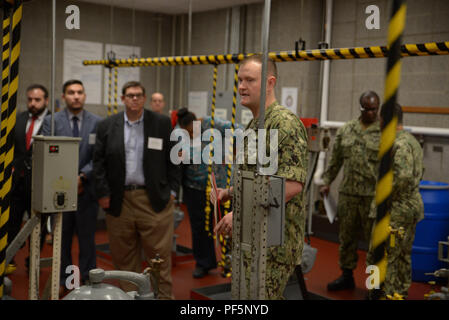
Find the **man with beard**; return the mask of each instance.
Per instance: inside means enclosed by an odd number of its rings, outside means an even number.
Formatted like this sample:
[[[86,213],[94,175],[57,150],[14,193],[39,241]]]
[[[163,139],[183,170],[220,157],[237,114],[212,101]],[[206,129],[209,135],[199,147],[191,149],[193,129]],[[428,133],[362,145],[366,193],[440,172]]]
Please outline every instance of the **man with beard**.
[[[27,88],[26,92],[27,100],[27,110],[18,115],[14,135],[15,143],[13,165],[13,169],[14,167],[11,194],[11,212],[8,224],[8,245],[11,243],[20,231],[25,212],[31,213],[31,169],[32,145],[33,141],[32,136],[40,134],[44,119],[48,112],[48,91],[43,85],[37,84],[33,84]],[[45,226],[48,216],[43,216],[42,220],[41,248],[45,237]],[[13,260],[7,269],[7,273],[15,270],[15,263]],[[27,265],[30,258],[27,258]]]

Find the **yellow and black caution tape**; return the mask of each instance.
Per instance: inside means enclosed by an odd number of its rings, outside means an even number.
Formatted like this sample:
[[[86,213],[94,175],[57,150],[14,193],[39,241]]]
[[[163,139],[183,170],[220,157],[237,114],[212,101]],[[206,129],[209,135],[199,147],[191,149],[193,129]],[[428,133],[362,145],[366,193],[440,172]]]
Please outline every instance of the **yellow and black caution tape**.
[[[205,219],[205,229],[209,236],[212,236],[215,240],[216,236],[212,234],[212,230],[210,229],[211,223],[211,210],[210,199],[211,185],[210,180],[212,172],[212,162],[214,149],[213,148],[213,135],[211,135],[210,140],[210,147],[209,158],[208,173],[206,191],[206,196]],[[217,75],[218,69],[218,65],[214,65],[213,76],[213,90],[211,112],[211,128],[213,132],[215,124],[215,117],[216,97]]]
[[[112,115],[112,68],[107,68],[109,69],[108,76],[108,100],[107,111],[107,115],[110,116]]]
[[[1,120],[1,139],[0,146],[6,146],[6,132],[8,116],[8,105],[9,71],[10,41],[10,8],[5,4],[3,17],[2,30],[2,67],[2,87]],[[6,223],[7,223],[6,215],[1,214],[1,205],[0,208],[0,299],[3,295],[3,288],[4,290],[3,282],[6,269],[5,261],[6,257],[7,233]],[[0,158],[0,190],[3,183],[5,153],[1,151]],[[2,201],[1,197],[0,201]]]
[[[117,66],[114,66],[114,110],[114,114],[117,114],[118,112],[118,71]]]
[[[379,176],[376,191],[377,216],[372,234],[371,245],[371,249],[373,253],[373,262],[379,269],[379,284],[381,289],[385,280],[387,268],[387,255],[386,251],[388,244],[390,220],[391,197],[393,181],[392,161],[391,156],[392,149],[396,135],[397,117],[394,113],[394,106],[396,102],[398,90],[400,82],[401,66],[401,39],[405,25],[406,13],[406,6],[403,0],[394,0],[392,14],[389,25],[388,36],[389,57],[387,63],[387,72],[385,86],[384,103],[381,109],[381,113],[383,120],[380,143],[379,156],[380,161]]]
[[[14,152],[14,129],[16,121],[16,109],[19,73],[20,39],[20,31],[22,15],[22,1],[14,1],[12,22],[11,29],[11,65],[10,70],[4,68],[2,75],[2,83],[8,77],[7,72],[10,71],[9,78],[9,83],[6,90],[2,87],[2,113],[0,147],[0,157],[2,165],[0,187],[1,210],[0,215],[0,299],[3,295],[4,286],[3,282],[4,278],[7,238],[7,232],[6,227],[9,219],[10,207],[10,192],[12,184],[12,163]],[[10,14],[7,13],[7,8],[5,8],[3,27],[3,66],[5,66],[6,59],[9,55],[9,45],[6,45],[9,38],[7,25],[9,22],[4,20],[10,20]]]
[[[193,65],[222,64],[234,64],[239,62],[248,56],[253,55],[253,53],[241,54],[215,55],[187,56],[155,57],[151,58],[120,59],[110,60],[84,60],[83,64],[87,66],[92,65],[109,65],[114,64],[120,67],[166,66]],[[277,62],[296,61],[331,60],[352,59],[375,58],[383,58],[389,56],[388,46],[371,46],[367,47],[335,48],[294,51],[269,52],[269,57]],[[400,55],[404,57],[416,56],[445,55],[449,54],[449,41],[444,42],[434,42],[418,44],[407,44],[400,46]]]
[[[227,167],[227,173],[226,188],[230,188],[231,184],[232,166],[234,162],[234,147],[233,143],[236,117],[237,93],[238,87],[238,74],[239,66],[237,63],[235,66],[234,78],[233,97],[232,113],[231,124],[231,137],[229,149],[229,159]],[[231,250],[231,243],[228,236],[220,235],[221,251],[221,258],[220,265],[223,269],[222,272],[222,276],[226,277],[230,277],[232,269],[231,264],[231,260],[229,259]],[[230,199],[224,203],[224,215],[228,214],[230,207]]]

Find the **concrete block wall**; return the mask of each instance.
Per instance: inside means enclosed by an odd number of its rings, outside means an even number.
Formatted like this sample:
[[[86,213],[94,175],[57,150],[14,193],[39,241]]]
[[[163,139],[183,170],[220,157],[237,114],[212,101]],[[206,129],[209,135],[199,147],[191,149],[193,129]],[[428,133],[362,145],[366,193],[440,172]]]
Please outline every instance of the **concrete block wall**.
[[[127,45],[141,46],[141,57],[154,57],[157,53],[157,41],[158,19],[162,20],[162,29],[161,54],[165,56],[170,54],[171,46],[171,36],[172,20],[171,16],[141,11],[135,11],[135,31],[133,44],[132,10],[114,7],[112,16],[113,24],[111,31],[111,13],[110,6],[106,6],[77,1],[58,0],[56,6],[56,53],[55,98],[61,100],[63,69],[63,39],[70,39]],[[50,90],[51,68],[51,45],[52,41],[51,8],[51,0],[35,0],[30,2],[25,2],[23,6],[23,14],[21,34],[21,47],[18,110],[22,111],[26,109],[25,89],[32,83],[40,83],[44,85]],[[80,8],[80,30],[68,30],[65,26],[65,21],[68,15],[64,12],[66,7],[75,3]],[[156,90],[156,67],[140,68],[141,81],[149,94]],[[160,87],[163,94],[168,98],[169,92],[169,68],[161,66]],[[102,116],[106,116],[106,105],[86,105],[87,109]],[[148,101],[145,107],[149,107]]]
[[[193,13],[192,18],[192,54],[252,53],[261,51],[261,34],[263,11],[263,3],[246,5],[245,14],[241,17],[246,21],[240,25],[243,29],[241,41],[243,44],[239,52],[225,52],[225,45],[226,19],[227,9],[207,12]],[[322,31],[322,12],[323,8],[320,1],[304,0],[304,12],[301,16],[301,1],[291,0],[273,1],[271,11],[269,51],[275,51],[294,50],[296,41],[301,37],[306,40],[307,49],[316,48],[321,39]],[[286,62],[278,64],[279,76],[276,93],[279,100],[281,97],[281,87],[298,87],[299,113],[302,117],[319,117],[319,88],[320,62]],[[192,66],[190,86],[192,91],[212,91],[212,78],[213,66]],[[223,90],[225,66],[219,66],[218,73],[217,90]],[[233,77],[232,70],[228,76]]]
[[[35,0],[24,4],[22,27],[22,48],[20,62],[19,97],[18,110],[25,110],[25,88],[36,81],[50,87],[51,59],[51,0]],[[336,61],[331,61],[331,69],[328,120],[345,121],[359,116],[358,102],[361,92],[370,89],[375,90],[383,98],[386,58]],[[391,0],[334,0],[331,48],[376,45],[385,45],[391,4]],[[293,50],[295,41],[301,38],[306,40],[306,49],[315,49],[323,38],[323,18],[325,1],[313,0],[272,0],[269,51]],[[402,78],[398,101],[405,106],[424,106],[447,107],[449,99],[449,56],[433,56],[429,57],[411,57],[402,59]],[[81,30],[69,30],[65,29],[65,7],[75,2],[66,0],[59,0],[57,4],[56,63],[56,97],[60,98],[62,85],[63,39],[66,38],[107,43],[111,42],[110,7],[77,1],[81,14]],[[418,43],[449,40],[449,0],[408,0],[407,5],[407,18],[403,43]],[[282,87],[295,87],[299,89],[298,104],[300,117],[320,117],[320,77],[321,61],[309,62],[290,62],[278,63],[280,77],[277,86],[277,95],[280,100]],[[230,8],[192,14],[192,55],[225,53],[226,21]],[[142,57],[155,57],[157,53],[157,41],[158,19],[162,19],[161,56],[171,56],[172,16],[140,11],[135,11],[135,45],[141,47]],[[263,3],[244,5],[241,11],[240,52],[259,52],[261,48],[261,31],[263,12]],[[448,158],[449,144],[447,138],[424,137],[426,172],[425,178],[449,182]],[[190,68],[190,91],[212,91],[212,66],[193,66],[189,67],[175,67],[174,107],[186,105],[185,92],[181,92],[181,77],[185,77],[186,68]],[[132,45],[132,10],[115,7],[113,16],[112,43]],[[156,72],[160,68],[160,89],[168,101],[171,67],[148,67],[141,69],[141,79],[149,94],[156,89]],[[405,114],[405,125],[449,128],[449,115]],[[178,15],[176,19],[176,55],[186,54],[187,42],[187,15]],[[380,30],[367,30],[365,26],[366,17],[365,8],[374,4],[380,8]],[[217,90],[225,90],[225,68],[224,64],[218,68]],[[106,105],[87,105],[89,110],[104,116],[106,112]],[[181,30],[185,38],[181,42]]]
[[[331,77],[328,120],[345,121],[356,117],[360,114],[358,101],[361,93],[370,89],[376,91],[383,100],[386,59],[381,58],[339,61],[335,60],[331,62]],[[386,0],[334,0],[333,25],[331,47],[345,47],[379,45],[385,45],[386,41],[391,2]],[[398,100],[402,106],[448,107],[449,97],[449,56],[428,56],[426,57],[409,57],[402,59],[402,72]],[[447,18],[449,11],[449,2],[442,0],[425,1],[421,0],[407,1],[407,13],[405,30],[402,43],[418,43],[448,41],[449,37],[449,27]],[[426,168],[424,179],[449,182],[449,171],[446,164],[449,154],[449,139],[426,136],[422,138],[424,142],[424,159]],[[413,126],[449,128],[449,115],[413,114],[407,113],[403,115],[405,125]],[[380,30],[368,30],[365,26],[365,20],[368,16],[365,12],[366,5],[377,5],[380,10]]]

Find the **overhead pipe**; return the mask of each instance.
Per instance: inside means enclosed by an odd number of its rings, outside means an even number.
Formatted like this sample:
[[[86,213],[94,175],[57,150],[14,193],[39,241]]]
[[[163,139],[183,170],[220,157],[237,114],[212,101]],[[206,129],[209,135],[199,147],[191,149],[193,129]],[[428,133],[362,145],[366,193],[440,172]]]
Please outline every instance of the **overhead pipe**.
[[[413,134],[417,134],[433,136],[448,137],[449,137],[449,129],[445,128],[431,127],[407,126],[404,126],[404,129],[408,131]],[[345,124],[345,122],[333,121],[326,121],[321,125],[328,128],[335,128],[337,129],[341,127]]]
[[[161,51],[162,25],[162,17],[158,17],[157,20],[158,24],[157,31],[157,55],[159,56],[161,55]],[[160,90],[160,76],[161,70],[162,69],[158,68],[156,70],[156,92],[159,92]]]
[[[191,56],[191,52],[192,32],[192,0],[189,0],[188,22],[188,27],[187,48],[187,55]],[[193,69],[189,67],[186,71],[186,80],[185,78],[186,83],[185,98],[185,105],[188,106],[188,101],[189,93],[191,89],[190,83],[191,79],[191,69]]]
[[[388,48],[385,46],[371,46],[367,47],[338,48],[291,51],[269,52],[267,56],[276,62],[303,61],[332,60],[353,59],[362,59],[383,58],[388,57]],[[168,66],[178,65],[207,64],[234,64],[255,53],[234,53],[236,54],[218,55],[181,56],[163,57],[158,57],[134,59],[92,60],[84,60],[83,64],[87,66],[98,65],[109,65],[112,63],[118,67]],[[445,42],[433,42],[417,44],[405,44],[401,46],[401,57],[407,57],[441,55],[449,55],[449,41]]]

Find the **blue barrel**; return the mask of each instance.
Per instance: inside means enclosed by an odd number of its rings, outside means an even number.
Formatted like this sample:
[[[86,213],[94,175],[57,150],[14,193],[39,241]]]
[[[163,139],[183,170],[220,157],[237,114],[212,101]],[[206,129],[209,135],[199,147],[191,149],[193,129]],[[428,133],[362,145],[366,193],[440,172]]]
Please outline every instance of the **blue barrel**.
[[[449,234],[449,184],[440,182],[428,181],[421,181],[419,188],[424,205],[424,212],[425,218],[417,224],[415,237],[412,249],[412,281],[425,282],[437,279],[432,276],[425,275],[425,273],[432,273],[441,268],[448,268],[447,264],[438,260],[438,241],[446,241]]]

